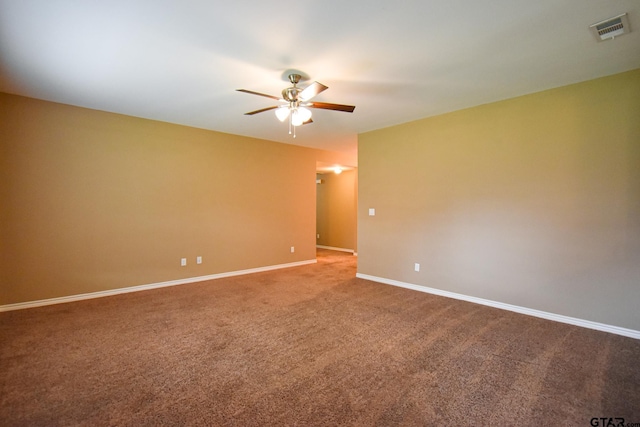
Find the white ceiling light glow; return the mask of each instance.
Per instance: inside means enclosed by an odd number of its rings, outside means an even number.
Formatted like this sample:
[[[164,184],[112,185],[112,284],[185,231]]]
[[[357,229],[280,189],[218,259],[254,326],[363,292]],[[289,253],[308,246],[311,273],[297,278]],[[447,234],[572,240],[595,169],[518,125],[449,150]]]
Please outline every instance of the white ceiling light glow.
[[[289,115],[290,113],[290,108],[286,106],[281,106],[283,107],[280,107],[275,110],[275,114],[279,121],[284,122]]]
[[[312,114],[310,110],[304,107],[298,107],[298,108],[294,110],[292,114],[293,118],[292,119],[292,123],[294,126],[298,126],[309,120],[311,118]]]

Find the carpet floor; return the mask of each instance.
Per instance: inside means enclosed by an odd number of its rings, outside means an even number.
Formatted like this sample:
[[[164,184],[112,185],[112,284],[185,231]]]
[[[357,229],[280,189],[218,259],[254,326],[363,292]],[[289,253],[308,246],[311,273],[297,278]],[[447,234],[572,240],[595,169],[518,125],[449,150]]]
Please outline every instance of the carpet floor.
[[[640,423],[640,341],[623,337],[355,278],[356,256],[319,249],[317,264],[52,306],[0,313],[0,426],[108,426],[207,425],[223,426],[312,425],[401,425],[590,426],[592,418],[624,418],[626,423]]]

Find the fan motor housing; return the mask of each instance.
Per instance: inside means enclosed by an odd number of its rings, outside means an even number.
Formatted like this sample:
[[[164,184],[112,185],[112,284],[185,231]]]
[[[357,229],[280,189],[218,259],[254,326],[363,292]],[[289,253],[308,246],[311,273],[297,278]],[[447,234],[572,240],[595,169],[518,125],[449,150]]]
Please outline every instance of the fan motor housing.
[[[295,86],[284,89],[282,92],[283,99],[290,102],[296,101],[298,99],[298,95],[301,91],[300,89]]]
[[[297,101],[298,95],[301,91],[296,85],[301,81],[302,75],[293,73],[288,75],[288,77],[293,86],[285,89],[282,91],[283,99],[288,100],[286,101],[292,102]]]

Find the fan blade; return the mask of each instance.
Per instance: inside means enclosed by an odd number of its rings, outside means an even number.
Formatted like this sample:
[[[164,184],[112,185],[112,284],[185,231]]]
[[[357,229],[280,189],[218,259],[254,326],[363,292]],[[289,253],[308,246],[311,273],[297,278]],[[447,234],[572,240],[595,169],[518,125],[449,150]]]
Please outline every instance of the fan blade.
[[[338,104],[319,102],[312,102],[307,105],[308,107],[315,108],[331,110],[347,112],[352,113],[356,107],[353,106]]]
[[[313,123],[313,121],[311,118],[306,121],[301,124],[303,125],[309,124]]]
[[[307,87],[300,93],[298,97],[303,101],[307,101],[314,97],[328,88],[328,87],[316,81]]]
[[[245,115],[252,115],[263,112],[271,110],[278,108],[278,106],[273,106],[269,107],[253,111],[245,113]]]
[[[252,94],[260,96],[266,97],[277,100],[281,100],[281,98],[274,96],[257,92],[247,90],[243,89],[237,89],[237,91],[243,92],[245,93]]]

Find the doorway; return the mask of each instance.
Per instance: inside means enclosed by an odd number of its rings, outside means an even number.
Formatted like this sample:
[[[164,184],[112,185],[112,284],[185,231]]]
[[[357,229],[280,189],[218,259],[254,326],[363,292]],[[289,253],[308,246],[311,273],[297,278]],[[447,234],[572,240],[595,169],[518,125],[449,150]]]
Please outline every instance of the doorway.
[[[357,256],[357,168],[346,168],[340,167],[338,174],[336,170],[318,170],[316,176],[316,248],[350,252]]]

